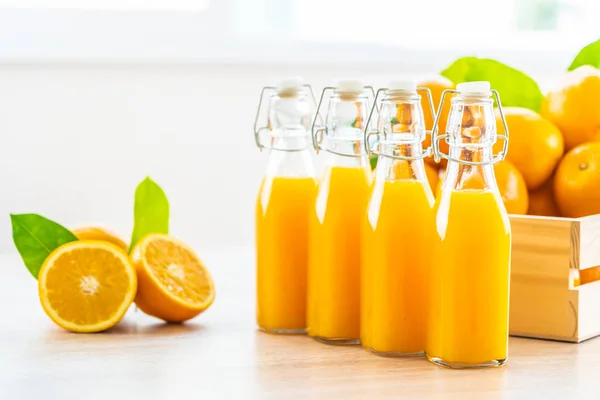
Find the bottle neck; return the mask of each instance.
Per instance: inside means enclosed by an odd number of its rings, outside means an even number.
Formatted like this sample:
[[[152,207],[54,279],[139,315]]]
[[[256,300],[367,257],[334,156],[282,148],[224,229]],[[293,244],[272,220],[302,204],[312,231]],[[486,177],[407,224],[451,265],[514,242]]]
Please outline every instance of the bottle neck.
[[[363,139],[362,135],[358,133],[352,135],[340,136],[335,135],[327,138],[322,143],[321,147],[328,156],[327,163],[333,166],[362,166],[368,164],[368,159],[367,154],[364,148]]]
[[[370,166],[369,160],[365,153],[358,156],[354,157],[338,155],[339,154],[328,153],[327,157],[326,166],[331,167],[363,167]]]
[[[324,133],[321,148],[332,154],[331,161],[338,159],[336,156],[344,155],[348,158],[366,159],[367,155],[363,144],[364,136],[363,132],[369,108],[368,97],[362,94],[350,93],[340,93],[336,92],[330,99],[326,120]],[[348,160],[344,161],[341,159],[342,164],[348,164]],[[350,164],[356,164],[356,162],[350,162]]]
[[[266,174],[270,176],[295,177],[316,177],[312,154],[312,144],[307,133],[302,134],[291,135],[285,134],[280,135],[274,134],[271,139],[270,143],[269,158]]]
[[[449,160],[444,181],[442,185],[442,191],[448,190],[452,191],[459,190],[479,190],[496,191],[498,190],[494,173],[493,165],[491,162],[493,155],[491,146],[466,146],[450,146],[450,157],[457,161]],[[477,165],[472,165],[466,164],[463,162],[486,162],[489,164]]]
[[[292,130],[288,129],[282,129],[271,132],[270,143],[269,148],[271,149],[271,153],[276,152],[295,152],[306,151],[313,146],[312,145],[308,132],[303,129]]]
[[[423,158],[419,158],[407,160],[401,160],[383,155],[379,156],[376,171],[376,180],[389,180],[393,181],[400,180],[412,180],[416,181],[427,182],[427,178]],[[380,145],[380,153],[409,157],[417,157],[422,154],[422,145],[420,142],[399,144],[398,143],[390,144],[383,142]]]

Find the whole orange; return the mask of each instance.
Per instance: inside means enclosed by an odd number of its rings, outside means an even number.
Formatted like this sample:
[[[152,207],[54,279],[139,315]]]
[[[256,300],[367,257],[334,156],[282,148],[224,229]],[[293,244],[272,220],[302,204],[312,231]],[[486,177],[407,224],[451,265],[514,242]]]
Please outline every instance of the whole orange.
[[[437,189],[438,183],[440,179],[439,176],[439,172],[437,167],[429,164],[425,164],[425,170],[427,177],[429,183],[432,191],[435,195],[435,190]]]
[[[435,113],[437,113],[443,91],[449,89],[454,89],[454,83],[445,77],[438,76],[418,82],[417,86],[421,88],[427,88],[431,91]],[[446,96],[443,109],[441,112],[439,120],[439,134],[442,135],[446,133],[446,126],[451,103],[452,96]],[[433,116],[431,115],[430,108],[426,94],[421,93],[421,104],[423,109],[426,129],[433,130]],[[439,140],[440,152],[447,154],[449,149],[445,140]],[[423,148],[428,148],[431,144],[431,138],[428,134],[423,144]],[[436,165],[432,156],[425,159],[428,164]],[[442,158],[441,164],[446,166],[446,160]]]
[[[596,143],[586,143],[578,146],[568,152],[561,161],[557,169],[554,180],[554,192],[557,204],[563,216],[568,217],[580,217],[600,213],[600,142]]]
[[[552,174],[564,151],[564,142],[561,132],[554,124],[533,111],[517,107],[504,107],[504,113],[509,131],[509,144],[506,159],[512,163],[521,173],[529,190],[534,190],[541,186]],[[498,111],[496,113],[498,134],[505,134]],[[502,143],[500,139],[494,146],[494,151],[499,152],[502,148]]]
[[[529,215],[548,216],[560,216],[560,212],[556,203],[553,190],[553,176],[537,189],[529,192],[529,208],[527,212]]]
[[[99,226],[82,226],[71,229],[72,233],[80,240],[94,240],[105,241],[111,243],[115,245],[127,253],[128,253],[128,246],[126,242],[117,234],[109,229]]]
[[[526,185],[523,177],[516,167],[508,161],[504,160],[494,165],[494,170],[498,187],[504,204],[508,213],[511,214],[525,214],[527,211],[529,203],[529,197]]]
[[[508,213],[513,214],[525,214],[528,208],[529,201],[529,197],[524,179],[516,167],[508,161],[504,160],[494,165],[494,172],[498,188]],[[481,188],[485,186],[485,179],[483,179],[483,172],[481,171],[472,175],[468,178],[462,181],[462,188]],[[440,170],[438,183],[434,193],[436,197],[440,194],[444,178],[445,180],[446,170]]]
[[[580,284],[584,284],[600,280],[600,266],[595,267],[579,270],[580,278]]]
[[[438,172],[438,179],[437,184],[435,188],[433,193],[436,198],[438,197],[441,191],[442,187],[446,174],[446,169],[440,168]]]
[[[582,143],[600,141],[600,70],[591,66],[582,66],[572,71],[568,72],[555,88],[549,91],[542,105],[541,114],[558,126],[564,136],[565,145],[567,150],[571,149]]]

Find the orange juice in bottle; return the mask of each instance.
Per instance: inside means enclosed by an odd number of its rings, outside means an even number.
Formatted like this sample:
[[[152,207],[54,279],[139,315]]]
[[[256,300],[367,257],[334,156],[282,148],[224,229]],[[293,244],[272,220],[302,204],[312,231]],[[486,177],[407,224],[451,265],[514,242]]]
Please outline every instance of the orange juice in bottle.
[[[257,127],[260,111],[260,104],[255,123],[255,137],[258,147],[269,149],[270,155],[267,169],[261,184],[256,205],[256,275],[257,323],[260,329],[271,333],[288,334],[306,333],[307,276],[308,260],[309,222],[314,208],[317,183],[310,147],[310,131],[314,101],[309,95],[310,87],[303,85],[298,78],[283,79],[276,88],[263,88],[261,104],[265,93],[271,90],[268,106],[268,125],[261,128]],[[260,134],[267,133],[268,144],[264,145]]]
[[[328,110],[322,126],[313,129],[313,139],[316,151],[325,150],[328,158],[324,173],[320,182],[315,206],[311,215],[310,236],[308,295],[308,335],[320,341],[331,344],[358,344],[360,334],[360,235],[361,217],[366,207],[369,188],[371,181],[371,169],[363,143],[363,128],[369,109],[370,95],[361,82],[356,80],[341,80],[336,87],[327,88],[323,91],[314,124],[320,119],[319,110],[326,102]]]
[[[492,96],[494,95],[508,135],[499,97],[496,91],[490,90],[490,82],[470,82],[457,85],[457,90],[444,91],[457,94],[451,101],[451,108],[445,133],[438,135],[435,127],[432,141],[436,158],[448,158],[447,172],[435,205],[436,232],[433,245],[435,261],[433,265],[429,340],[426,351],[429,360],[439,365],[453,368],[495,367],[504,365],[507,359],[509,307],[509,283],[511,252],[511,233],[509,220],[495,180],[493,164],[503,159],[507,151],[508,136],[498,136],[496,129]],[[504,141],[504,149],[497,155],[493,154],[492,147],[499,138]],[[439,140],[445,140],[449,145],[449,154],[439,153]]]
[[[361,338],[363,346],[378,355],[393,356],[423,355],[426,345],[428,316],[430,256],[430,242],[434,227],[434,197],[428,183],[423,159],[430,154],[431,148],[423,150],[422,143],[426,137],[423,111],[415,83],[411,81],[394,81],[385,89],[379,89],[377,97],[383,92],[382,102],[375,102],[373,109],[379,109],[379,118],[376,129],[367,134],[367,140],[375,135],[377,140],[373,149],[370,139],[365,141],[367,150],[379,156],[363,227],[362,274],[362,305]]]

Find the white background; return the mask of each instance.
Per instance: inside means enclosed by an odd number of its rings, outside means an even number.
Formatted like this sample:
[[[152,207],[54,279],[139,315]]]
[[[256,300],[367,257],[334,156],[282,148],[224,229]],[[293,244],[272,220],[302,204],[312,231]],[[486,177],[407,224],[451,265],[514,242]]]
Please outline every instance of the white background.
[[[378,88],[395,76],[422,76],[440,71],[459,55],[492,56],[525,70],[545,84],[560,76],[580,47],[600,36],[598,6],[586,1],[561,2],[560,20],[549,30],[516,28],[515,15],[519,0],[493,2],[466,0],[447,2],[424,0],[418,2],[371,0],[368,7],[363,2],[321,1],[229,0],[205,2],[181,1],[150,2],[179,11],[143,11],[143,3],[128,0],[131,11],[96,10],[92,8],[110,8],[110,2],[89,2],[88,10],[46,9],[47,5],[62,6],[59,0],[20,1],[33,9],[11,9],[14,1],[0,0],[0,252],[13,251],[8,213],[38,212],[69,227],[90,222],[105,224],[128,238],[132,223],[133,192],[138,182],[148,175],[161,184],[171,201],[172,234],[207,247],[252,244],[255,194],[268,156],[254,148],[252,123],[261,86],[271,84],[277,76],[301,75],[318,89],[340,77],[359,77]],[[195,14],[184,9],[208,6],[204,11]]]

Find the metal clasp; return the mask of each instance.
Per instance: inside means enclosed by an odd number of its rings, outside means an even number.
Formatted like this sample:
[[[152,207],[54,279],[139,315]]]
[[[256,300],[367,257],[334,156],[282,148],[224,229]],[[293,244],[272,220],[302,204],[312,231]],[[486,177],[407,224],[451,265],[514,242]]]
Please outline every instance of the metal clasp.
[[[491,92],[496,101],[503,125],[505,133],[503,136],[496,133],[496,138],[503,140],[503,149],[489,161],[470,161],[457,159],[447,154],[441,152],[439,148],[439,141],[443,139],[449,144],[449,139],[450,135],[447,132],[442,135],[439,135],[438,126],[442,108],[447,94],[460,94],[459,91],[452,89],[445,89],[442,94],[440,103],[434,123],[432,137],[432,142],[434,157],[434,161],[439,162],[443,158],[452,161],[467,165],[487,165],[496,163],[504,159],[508,150],[509,132],[506,120],[503,112],[499,94],[496,90],[492,89]]]
[[[262,144],[260,140],[260,136],[261,132],[265,130],[270,131],[270,127],[268,125],[259,127],[259,120],[261,112],[263,105],[265,94],[269,92],[274,92],[270,95],[277,94],[277,88],[272,86],[262,87],[258,106],[255,117],[254,126],[254,134],[255,142],[260,151],[264,150],[263,149],[283,151],[296,151],[303,150],[306,148],[298,149],[290,149],[278,148],[271,146],[266,146]],[[313,107],[316,105],[316,98],[312,88],[309,84],[305,84],[301,86],[307,89],[311,96]]]
[[[351,153],[343,153],[328,149],[322,146],[323,136],[327,133],[328,129],[326,123],[326,119],[321,116],[320,111],[326,92],[330,91],[334,91],[338,88],[329,86],[323,89],[317,106],[315,116],[313,120],[312,130],[311,128],[313,146],[317,155],[322,150],[338,155],[348,157],[361,157],[361,154]],[[375,97],[375,92],[373,86],[364,86],[364,88],[370,91],[372,100]],[[319,127],[316,126],[317,118],[319,121]]]
[[[431,146],[424,150],[421,154],[413,156],[406,156],[383,153],[375,149],[371,146],[370,139],[372,135],[380,135],[379,129],[377,128],[369,130],[369,128],[375,108],[379,111],[377,101],[381,92],[388,92],[389,88],[380,88],[377,92],[375,98],[364,132],[364,144],[367,154],[374,154],[378,156],[382,156],[400,160],[414,160],[423,159],[431,155],[432,151]],[[429,88],[423,88],[417,88],[417,92],[421,91],[426,93],[428,100],[430,111],[433,118],[435,121],[436,115],[433,104],[433,100],[431,92]],[[433,131],[425,129],[425,133],[431,135]]]

